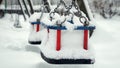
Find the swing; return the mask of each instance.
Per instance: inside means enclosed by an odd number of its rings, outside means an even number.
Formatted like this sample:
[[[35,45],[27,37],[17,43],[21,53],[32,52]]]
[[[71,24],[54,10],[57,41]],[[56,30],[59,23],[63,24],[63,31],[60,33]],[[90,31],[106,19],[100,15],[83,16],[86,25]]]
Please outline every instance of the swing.
[[[38,45],[36,44],[41,44],[41,40],[39,38],[38,40],[30,39],[32,35],[33,36],[32,32],[35,34],[39,32],[40,30],[40,22],[33,22],[31,23],[32,27],[31,34],[30,33],[28,42],[31,44]],[[36,38],[35,37],[35,39],[36,39]]]
[[[62,0],[60,0],[60,2],[57,6],[54,11],[50,13],[51,22],[54,18],[53,16],[58,13],[60,12],[57,12],[57,8],[60,7],[61,3],[65,8],[66,9],[68,9],[68,11],[62,11],[64,12],[59,15],[64,15],[66,16],[64,20],[60,21],[62,20],[57,20],[55,25],[49,25],[48,24],[47,29],[49,29],[48,36],[48,40],[47,40],[45,45],[41,45],[41,57],[47,62],[51,64],[93,64],[95,61],[93,54],[94,54],[92,51],[92,47],[90,45],[88,41],[89,41],[89,33],[91,29],[93,31],[95,28],[95,26],[90,26],[89,23],[88,19],[86,19],[86,17],[82,15],[81,11],[80,10],[79,11],[77,6],[74,7],[77,7],[78,13],[80,14],[79,20],[81,21],[79,23],[75,21],[75,19],[76,21],[78,17],[74,16],[74,14],[70,12],[71,6],[73,6],[73,3],[70,7],[66,7],[65,2]],[[68,20],[66,15],[70,16],[68,15],[72,14],[73,16],[69,19]],[[68,24],[71,25],[72,29],[69,30]],[[77,25],[75,25],[73,24],[77,23]],[[84,18],[84,22],[83,20]]]
[[[43,15],[43,13],[45,10],[46,8],[48,13],[50,10],[49,4],[48,4],[47,0],[42,0],[45,1],[42,7],[41,8],[41,15],[40,13],[41,16],[37,19],[35,20],[37,21],[34,21],[30,22],[32,27],[31,34],[30,33],[28,42],[31,44],[32,44],[36,45],[41,44],[41,40],[38,36],[37,38],[37,33],[38,35],[40,31],[41,30],[45,27],[41,26],[40,21]],[[32,16],[36,14],[37,15],[39,15],[39,12],[38,14],[36,13],[32,15],[30,19],[34,17]],[[29,0],[29,2],[32,9],[32,7],[31,0]],[[33,13],[35,12],[31,9],[32,10],[31,13]],[[36,35],[36,36],[32,36],[35,35]]]
[[[96,61],[94,59],[88,58],[82,58],[84,57],[80,58],[71,58],[67,57],[69,58],[64,57],[66,58],[62,57],[58,58],[60,56],[57,54],[59,56],[55,58],[52,57],[52,59],[50,55],[49,58],[47,54],[47,57],[45,54],[47,53],[44,53],[44,47],[41,51],[41,57],[47,62],[51,64],[92,64]],[[56,30],[57,34],[56,39],[57,37],[56,44],[56,50],[55,48],[56,52],[57,52],[60,54],[62,53],[59,53],[61,50],[62,52],[62,46],[64,46],[60,44],[62,43],[61,40],[61,35],[62,33],[61,32],[67,29],[63,26],[63,27],[49,26],[49,28],[48,26],[49,30]],[[76,31],[79,30],[84,31],[84,39],[83,43],[84,41],[83,49],[87,51],[89,50],[88,47],[88,30],[92,30],[96,28],[92,26],[79,26],[75,29]],[[48,54],[51,55],[52,53],[49,54],[49,51]],[[49,44],[48,46],[50,46]],[[43,53],[42,51],[43,49]],[[71,43],[72,45],[72,42]]]

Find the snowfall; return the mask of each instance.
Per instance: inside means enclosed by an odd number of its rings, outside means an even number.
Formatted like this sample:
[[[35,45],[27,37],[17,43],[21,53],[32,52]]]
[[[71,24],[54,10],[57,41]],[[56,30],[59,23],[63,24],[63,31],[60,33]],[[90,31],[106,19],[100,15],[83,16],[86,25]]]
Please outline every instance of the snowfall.
[[[119,16],[115,16],[111,19],[106,19],[102,18],[99,14],[94,14],[94,18],[95,20],[94,24],[96,27],[96,28],[91,38],[91,42],[93,47],[94,47],[95,57],[95,64],[89,65],[73,64],[75,65],[61,65],[49,64],[42,59],[40,55],[40,45],[32,45],[28,43],[28,39],[30,32],[30,25],[29,21],[24,21],[23,16],[19,16],[19,21],[21,22],[22,28],[16,28],[13,26],[15,22],[16,16],[16,14],[11,15],[6,13],[4,17],[0,19],[0,68],[119,68],[120,66],[120,54],[119,50],[120,40],[120,30],[119,32],[120,26],[120,18]]]

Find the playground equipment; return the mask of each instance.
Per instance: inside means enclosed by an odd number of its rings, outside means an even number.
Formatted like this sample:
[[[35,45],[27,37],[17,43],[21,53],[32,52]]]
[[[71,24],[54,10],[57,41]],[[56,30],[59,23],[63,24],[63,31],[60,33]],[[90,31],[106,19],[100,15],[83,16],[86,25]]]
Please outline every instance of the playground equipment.
[[[38,13],[39,14],[35,13],[37,14],[33,16],[31,16],[30,20],[31,19],[33,19],[33,17],[35,20],[34,21],[30,21],[31,25],[31,30],[28,41],[30,44],[35,44],[33,45],[41,44],[41,39],[39,37],[39,31],[43,29],[44,27],[40,25],[40,22],[44,12],[49,13],[51,9],[50,8],[49,4],[47,0],[43,0],[43,3],[40,9],[41,10],[41,15],[39,18],[38,14],[39,16],[40,14]],[[38,16],[37,19],[35,18],[37,17],[34,18],[35,17],[34,16],[36,16],[37,16]],[[32,11],[31,13],[33,13]]]
[[[4,16],[5,13],[13,14],[13,13],[16,13],[17,14],[19,13],[19,15],[23,15],[24,19],[26,20],[26,17],[25,14],[27,14],[29,18],[30,17],[30,14],[33,14],[34,12],[40,12],[40,10],[33,9],[33,4],[32,4],[32,0],[12,0],[8,3],[9,0],[0,0],[2,2],[4,1],[4,5],[6,6],[4,8],[0,8],[0,11],[2,15],[1,15],[1,19]],[[16,4],[16,6],[20,6],[20,9],[17,9],[18,8],[14,9],[12,7],[15,7],[15,5],[12,2],[14,2]],[[10,8],[11,5],[11,8]],[[10,3],[11,3],[11,4]],[[3,15],[3,16],[2,16]]]
[[[66,17],[63,21],[61,20],[57,20],[56,25],[51,26],[47,26],[47,29],[49,29],[49,34],[48,32],[49,37],[47,43],[46,41],[46,45],[42,45],[41,48],[41,55],[44,60],[49,63],[54,64],[93,64],[95,61],[93,54],[91,50],[92,50],[91,46],[88,41],[89,41],[89,30],[94,30],[95,28],[94,26],[90,26],[87,17],[83,16],[83,15],[79,9],[78,8],[76,4],[75,6],[75,0],[73,0],[73,1],[72,5],[68,8],[65,9],[68,9],[68,11],[62,11],[60,12],[64,12],[59,15],[63,15],[67,13],[65,12],[69,13],[67,15],[72,18],[68,19]],[[77,11],[77,13],[81,14],[80,15],[79,18],[80,22],[78,22],[84,24],[82,25],[75,21],[77,17],[75,16],[70,16],[71,12],[68,12],[73,8],[71,7],[75,7]],[[59,4],[55,9],[53,13],[53,17],[51,13],[50,16],[53,20],[55,14],[59,12],[55,12],[57,11],[57,8],[59,8],[61,4]],[[61,0],[60,3],[62,3],[62,6],[66,7],[66,6],[63,0]],[[69,31],[69,29],[71,30],[73,31]],[[83,18],[84,20],[84,21],[82,20]],[[69,26],[68,24],[69,22]],[[74,11],[73,12],[74,14]],[[78,25],[75,25],[76,24]]]
[[[91,46],[89,40],[93,33],[93,31],[95,28],[95,26],[90,23],[92,20],[91,16],[90,16],[90,12],[88,11],[89,9],[84,6],[84,7],[86,10],[87,11],[85,12],[82,12],[79,8],[76,2],[76,0],[72,0],[72,2],[68,7],[66,4],[64,0],[60,0],[60,3],[58,3],[56,8],[49,13],[43,13],[45,12],[37,13],[33,14],[31,18],[34,21],[31,21],[31,24],[39,24],[40,27],[40,25],[45,28],[44,29],[40,29],[40,32],[37,26],[36,32],[36,34],[38,30],[38,34],[41,34],[37,36],[36,35],[34,36],[39,38],[37,39],[41,39],[42,42],[40,46],[41,52],[41,57],[47,62],[53,64],[93,64],[95,61],[94,54],[92,50],[92,44]],[[85,13],[88,12],[88,15],[83,14]],[[87,1],[82,1],[82,2],[86,2]],[[45,37],[46,38],[41,38],[41,37]],[[84,4],[85,6],[86,4],[84,3]],[[83,6],[83,3],[81,3],[82,4]],[[37,22],[36,20],[37,18]],[[44,10],[44,7],[43,8]]]

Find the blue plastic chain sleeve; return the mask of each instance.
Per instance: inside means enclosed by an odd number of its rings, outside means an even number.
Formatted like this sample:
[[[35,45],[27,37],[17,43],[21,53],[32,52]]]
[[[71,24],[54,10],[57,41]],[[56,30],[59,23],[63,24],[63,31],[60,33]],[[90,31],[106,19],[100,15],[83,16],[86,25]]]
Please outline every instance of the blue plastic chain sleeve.
[[[68,29],[64,26],[53,26],[47,25],[41,22],[33,22],[30,24],[40,24],[45,27],[49,29],[60,30],[66,30]],[[73,29],[75,30],[93,30],[97,27],[93,26],[75,26],[77,27]]]

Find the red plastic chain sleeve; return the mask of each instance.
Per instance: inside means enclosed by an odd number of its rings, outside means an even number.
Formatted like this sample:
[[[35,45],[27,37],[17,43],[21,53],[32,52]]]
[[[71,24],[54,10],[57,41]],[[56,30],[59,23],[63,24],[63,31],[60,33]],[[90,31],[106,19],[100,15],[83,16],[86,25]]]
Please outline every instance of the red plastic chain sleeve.
[[[84,45],[84,49],[87,50],[88,50],[88,30],[84,30],[84,43],[83,43]]]
[[[40,25],[38,23],[36,27],[36,31],[37,33],[40,29]]]
[[[58,52],[61,48],[61,30],[57,30],[57,34],[56,45],[56,49]]]

